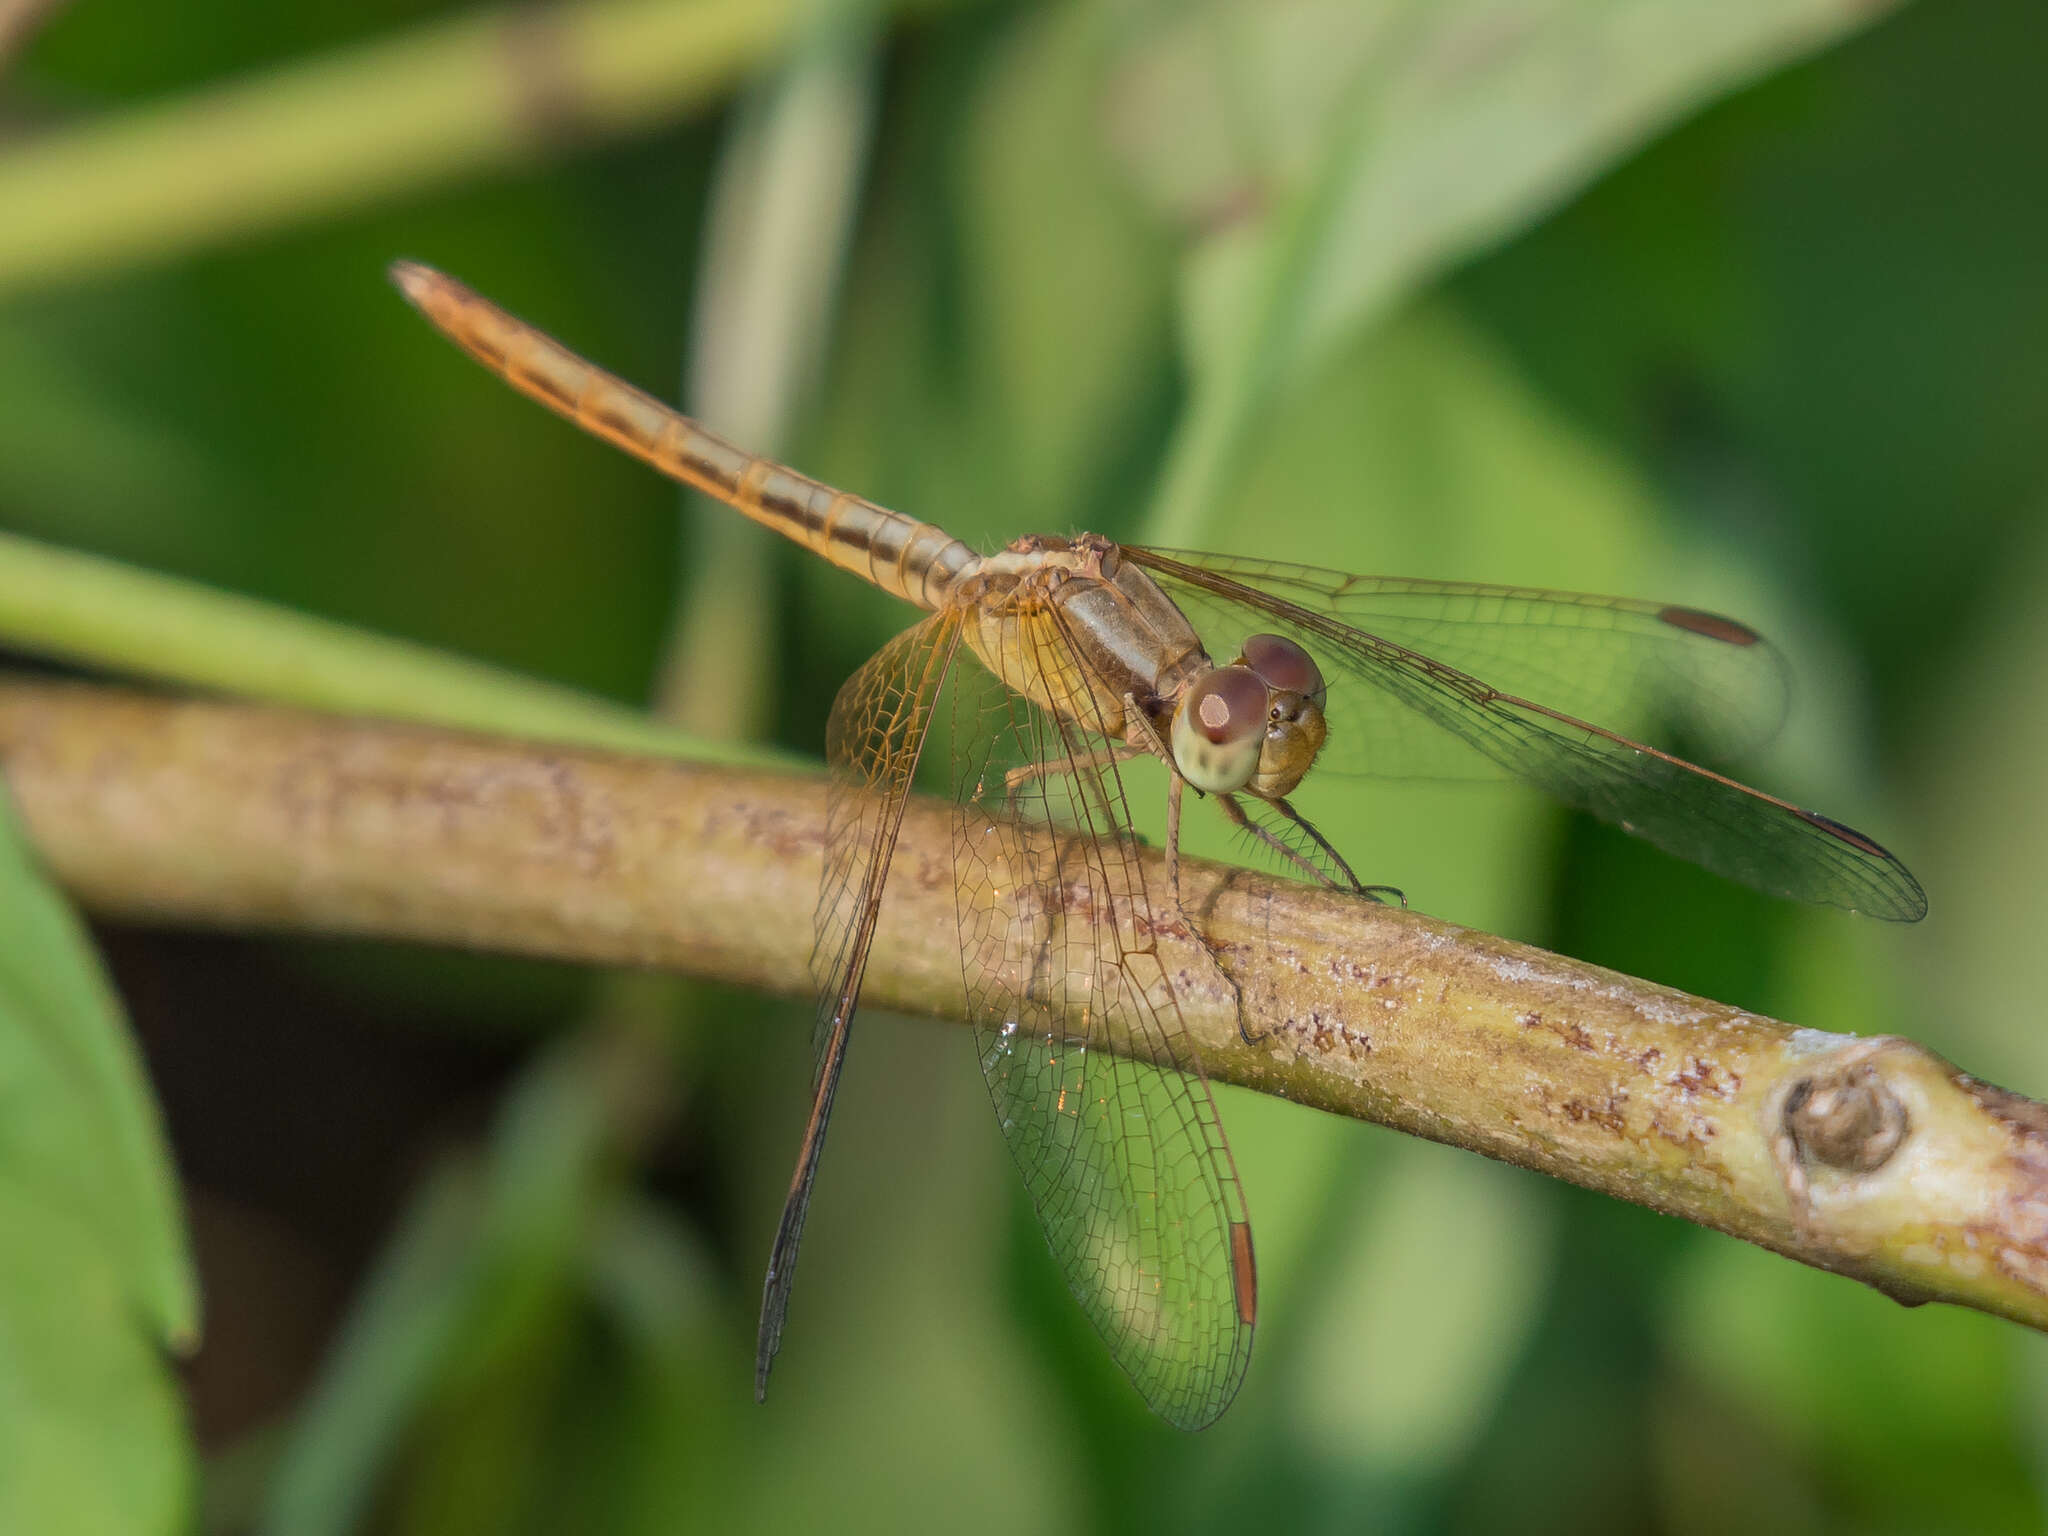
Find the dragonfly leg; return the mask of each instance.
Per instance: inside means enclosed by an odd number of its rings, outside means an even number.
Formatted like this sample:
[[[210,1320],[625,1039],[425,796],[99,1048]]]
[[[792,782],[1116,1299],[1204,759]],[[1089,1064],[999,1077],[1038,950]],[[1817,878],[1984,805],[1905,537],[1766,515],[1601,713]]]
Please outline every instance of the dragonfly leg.
[[[1167,765],[1168,793],[1165,856],[1170,905],[1181,925],[1200,946],[1233,995],[1240,1035],[1250,1044],[1243,987],[1225,959],[1223,949],[1212,941],[1184,904],[1180,879],[1180,833],[1185,780],[1157,727],[1132,694],[1126,693],[1122,701],[1130,737],[1126,750],[1131,756],[1154,755]]]
[[[1183,904],[1179,876],[1179,848],[1184,782],[1177,773],[1169,776],[1165,855],[1170,898],[1177,914],[1192,934],[1200,932],[1189,917]]]
[[[1200,938],[1201,931],[1190,919],[1182,902],[1179,875],[1179,835],[1184,780],[1165,740],[1133,694],[1126,692],[1122,700],[1128,738],[1126,744],[1118,749],[1120,762],[1147,755],[1158,757],[1167,766],[1169,782],[1168,817],[1165,854],[1170,896],[1176,913],[1193,934]]]
[[[1228,820],[1294,866],[1312,881],[1332,889],[1348,891],[1388,905],[1407,906],[1405,895],[1399,888],[1383,885],[1364,885],[1331,843],[1284,798],[1276,797],[1264,800],[1304,833],[1318,847],[1342,876],[1341,882],[1266,827],[1250,819],[1234,796],[1218,795],[1218,802]]]
[[[1408,906],[1405,894],[1401,889],[1387,885],[1363,885],[1348,863],[1323,834],[1284,797],[1274,797],[1267,801],[1284,817],[1302,830],[1322,851],[1342,874],[1352,892],[1389,905]],[[1276,840],[1255,825],[1253,832],[1271,845],[1279,846]],[[1299,856],[1283,849],[1300,862]]]
[[[1101,766],[1101,759],[1092,758],[1084,761],[1069,755],[1051,761],[1029,763],[1007,770],[1004,776],[1005,792],[1012,792],[1025,785],[1041,779],[1073,776]],[[1121,764],[1146,755],[1143,749],[1126,745],[1117,745],[1110,748],[1110,760]]]
[[[1219,807],[1227,820],[1240,831],[1247,833],[1294,866],[1312,882],[1333,888],[1343,888],[1325,872],[1304,855],[1248,816],[1234,795],[1220,794],[1215,797]],[[1330,856],[1345,876],[1351,889],[1358,889],[1356,878],[1340,858],[1318,836],[1316,840]]]

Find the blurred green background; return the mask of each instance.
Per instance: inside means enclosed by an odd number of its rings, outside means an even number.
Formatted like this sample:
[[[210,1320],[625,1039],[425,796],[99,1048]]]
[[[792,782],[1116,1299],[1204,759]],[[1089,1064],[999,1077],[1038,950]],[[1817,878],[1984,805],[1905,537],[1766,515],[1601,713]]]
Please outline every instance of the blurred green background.
[[[636,381],[821,475],[991,547],[1023,531],[1085,528],[1364,570],[1632,592],[1739,613],[1782,643],[1799,677],[1792,725],[1744,775],[1869,830],[1924,879],[1933,914],[1910,932],[1755,897],[1508,789],[1378,784],[1302,796],[1367,878],[1400,884],[1418,907],[1813,1027],[1910,1035],[2022,1093],[2045,1094],[2048,602],[2048,16],[2035,0],[1940,4],[979,0],[886,9],[708,0],[483,12],[413,0],[304,0],[289,6],[72,0],[26,31],[0,79],[0,528],[393,634],[815,756],[835,686],[907,616],[539,414],[432,337],[382,280],[394,255],[435,262]],[[1682,1224],[1443,1149],[1219,1089],[1259,1233],[1265,1323],[1244,1393],[1200,1438],[1152,1422],[1067,1299],[994,1133],[966,1040],[924,1022],[869,1018],[853,1050],[770,1403],[748,1392],[760,1272],[805,1105],[807,1009],[706,987],[381,946],[96,928],[164,1114],[206,1307],[204,1345],[167,1379],[112,1281],[89,1295],[18,1225],[0,1269],[0,1529],[404,1533],[1288,1528],[1383,1532],[2039,1532],[2048,1522],[2048,1347],[2020,1328],[1945,1307],[1918,1310]]]

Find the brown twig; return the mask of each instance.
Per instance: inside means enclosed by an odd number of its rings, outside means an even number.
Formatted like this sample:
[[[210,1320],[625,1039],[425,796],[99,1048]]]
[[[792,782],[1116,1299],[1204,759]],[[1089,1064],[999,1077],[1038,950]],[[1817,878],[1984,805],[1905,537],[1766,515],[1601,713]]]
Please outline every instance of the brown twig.
[[[1246,1006],[1256,1044],[1242,1039],[1231,989],[1183,933],[1154,935],[1211,1076],[1481,1152],[1711,1227],[1869,1283],[1905,1301],[1949,1300],[2048,1328],[2048,1107],[1972,1080],[1911,1041],[1812,1032],[1419,915],[1192,862],[1183,889],[1223,954],[1258,959]],[[408,938],[588,961],[656,966],[778,991],[802,992],[822,829],[821,782],[218,703],[181,702],[91,687],[0,684],[0,760],[32,836],[56,874],[92,911],[147,920]],[[918,804],[907,818],[867,987],[873,1005],[958,1018],[962,1001],[946,806]],[[1070,882],[1056,892],[1026,892],[1054,922],[1098,919],[1103,892]]]

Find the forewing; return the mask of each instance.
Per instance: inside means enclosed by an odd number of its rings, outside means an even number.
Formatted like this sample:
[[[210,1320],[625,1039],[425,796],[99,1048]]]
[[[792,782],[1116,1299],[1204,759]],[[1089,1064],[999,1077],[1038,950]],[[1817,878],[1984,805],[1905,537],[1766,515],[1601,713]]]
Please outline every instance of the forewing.
[[[828,727],[827,750],[833,773],[828,801],[824,871],[816,910],[811,972],[817,991],[813,1104],[766,1273],[757,1355],[756,1397],[763,1395],[787,1314],[795,1262],[895,842],[940,688],[958,647],[959,627],[954,616],[934,616],[896,638],[848,680],[836,699]]]
[[[1130,553],[1170,582],[1210,647],[1230,654],[1262,612],[1304,611],[1480,679],[1495,689],[1622,733],[1681,747],[1714,762],[1730,760],[1767,742],[1782,726],[1789,698],[1787,669],[1775,649],[1738,621],[1680,605],[1488,584],[1347,575],[1308,566],[1205,553],[1137,550]],[[1343,730],[1332,735],[1319,770],[1402,778],[1488,777],[1508,770],[1455,735],[1400,729],[1409,710],[1397,697],[1372,689],[1345,690],[1342,675],[1331,679],[1333,694],[1341,694]]]
[[[965,661],[954,684],[952,710],[961,809],[956,851],[960,936],[971,1020],[1000,1125],[1069,1287],[1149,1406],[1173,1424],[1194,1429],[1211,1422],[1233,1398],[1248,1363],[1255,1315],[1255,1283],[1248,1214],[1221,1124],[1152,932],[1161,897],[1147,890],[1116,765],[1091,706],[1077,698],[1075,720],[1037,708]],[[1054,616],[1022,625],[1019,644],[1056,675],[1074,662]],[[1144,1062],[1110,1049],[1119,1029]],[[1011,784],[1010,769],[1034,775]]]
[[[1445,595],[1443,585],[1378,581],[1359,586],[1299,568],[1202,556],[1200,566],[1150,549],[1129,551],[1187,611],[1198,627],[1258,625],[1294,639],[1318,659],[1329,685],[1330,738],[1324,757],[1341,771],[1479,759],[1691,862],[1770,893],[1896,920],[1918,920],[1926,900],[1916,880],[1890,852],[1848,827],[1735,782],[1538,698],[1514,694],[1427,651],[1353,624],[1345,614],[1403,587]],[[1760,642],[1739,625],[1697,612],[1604,600],[1465,589],[1465,601],[1525,614],[1601,613],[1614,633],[1661,641],[1667,661],[1609,667],[1608,682],[1577,689],[1580,698],[1676,687],[1690,674],[1699,696],[1681,719],[1697,735],[1739,734],[1743,720],[1762,721],[1725,701],[1742,699]],[[1432,620],[1448,634],[1463,634],[1468,655],[1493,643],[1472,638],[1494,626],[1478,620]],[[1594,633],[1584,625],[1527,623],[1529,635]],[[1734,659],[1719,668],[1668,659],[1713,656],[1716,648]],[[1575,641],[1552,644],[1546,666],[1560,670]]]

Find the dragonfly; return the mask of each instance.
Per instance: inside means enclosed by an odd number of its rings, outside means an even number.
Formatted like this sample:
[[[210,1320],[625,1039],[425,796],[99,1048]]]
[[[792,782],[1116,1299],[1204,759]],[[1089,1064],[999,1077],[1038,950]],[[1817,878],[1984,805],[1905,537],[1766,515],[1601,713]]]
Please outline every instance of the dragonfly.
[[[1178,854],[1183,798],[1193,791],[1294,877],[1377,898],[1289,798],[1308,776],[1508,774],[1716,873],[1775,894],[1909,922],[1926,913],[1923,890],[1898,858],[1861,832],[1625,735],[1620,722],[1672,723],[1716,751],[1735,751],[1774,732],[1785,698],[1782,662],[1748,626],[1692,607],[1495,585],[1346,575],[1263,559],[1151,549],[1088,534],[1027,536],[985,556],[936,527],[748,453],[430,267],[398,261],[391,278],[427,320],[492,372],[562,417],[926,613],[867,662],[839,690],[826,731],[832,770],[810,972],[817,996],[812,1104],[765,1274],[755,1394],[764,1397],[787,1318],[798,1251],[901,822],[921,763],[942,768],[956,807],[951,850],[966,1007],[1001,1129],[1068,1286],[1147,1405],[1190,1430],[1211,1423],[1233,1399],[1248,1365],[1258,1306],[1250,1214],[1224,1129],[1158,947],[1159,932],[1196,928],[1180,908]],[[1165,765],[1165,889],[1149,891],[1123,770],[1144,759]],[[1112,1050],[1111,1019],[1123,1021],[1125,1051]]]

